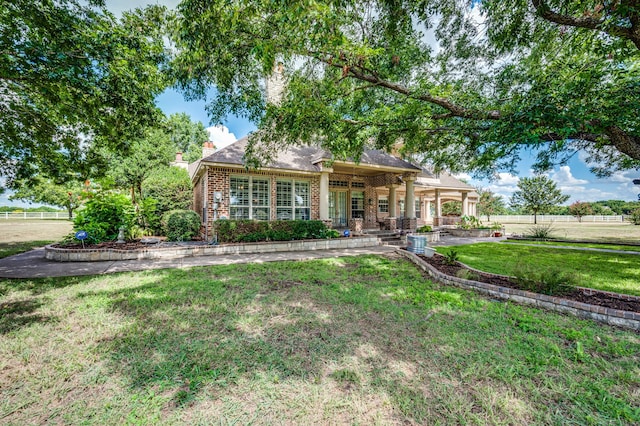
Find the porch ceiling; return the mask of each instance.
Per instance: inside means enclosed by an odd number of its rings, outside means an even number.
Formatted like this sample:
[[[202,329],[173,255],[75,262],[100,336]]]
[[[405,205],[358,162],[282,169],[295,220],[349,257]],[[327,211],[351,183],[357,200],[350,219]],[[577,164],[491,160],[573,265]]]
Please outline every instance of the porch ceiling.
[[[377,166],[362,164],[358,165],[346,164],[342,164],[334,163],[332,167],[333,169],[333,173],[339,174],[343,174],[367,177],[390,173],[393,174],[401,174],[407,171],[405,170],[381,166]]]

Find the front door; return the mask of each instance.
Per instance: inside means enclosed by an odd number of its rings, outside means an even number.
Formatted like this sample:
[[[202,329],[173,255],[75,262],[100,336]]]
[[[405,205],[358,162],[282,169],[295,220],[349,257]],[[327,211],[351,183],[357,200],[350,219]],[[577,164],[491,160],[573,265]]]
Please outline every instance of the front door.
[[[347,191],[330,191],[329,196],[329,217],[332,221],[333,227],[336,228],[342,228],[347,226]]]

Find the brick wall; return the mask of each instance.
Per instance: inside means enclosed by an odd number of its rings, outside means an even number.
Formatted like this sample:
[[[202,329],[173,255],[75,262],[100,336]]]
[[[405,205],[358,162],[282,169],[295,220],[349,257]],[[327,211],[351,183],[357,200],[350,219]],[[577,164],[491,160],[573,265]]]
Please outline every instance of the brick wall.
[[[222,216],[230,217],[229,200],[230,202],[230,177],[238,175],[265,177],[269,177],[270,187],[270,220],[276,220],[276,183],[278,179],[292,179],[309,181],[311,194],[310,195],[311,204],[310,215],[312,220],[319,220],[319,184],[320,176],[298,174],[294,173],[263,171],[248,171],[240,169],[236,169],[216,167],[208,167],[205,174],[207,185],[207,214],[208,220],[206,234],[209,239],[212,234],[213,211],[212,202],[214,192],[221,192],[223,201],[218,210],[218,218]],[[197,186],[193,189],[198,192]],[[194,194],[194,200],[198,196]],[[199,214],[202,210],[201,206]]]

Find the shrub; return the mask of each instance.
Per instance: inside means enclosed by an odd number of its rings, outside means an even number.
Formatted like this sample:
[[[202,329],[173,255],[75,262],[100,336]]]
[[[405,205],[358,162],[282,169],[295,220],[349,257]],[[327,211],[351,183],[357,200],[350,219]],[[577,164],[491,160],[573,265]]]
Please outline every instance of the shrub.
[[[242,220],[219,220],[215,222],[215,232],[219,242],[247,242],[270,241],[285,241],[305,239],[313,239],[334,238],[340,235],[337,231],[327,229],[322,221],[294,220],[285,220],[269,222],[264,221]]]
[[[539,239],[548,239],[553,238],[553,233],[555,230],[552,223],[544,224],[536,225],[528,229],[525,235],[530,238]]]
[[[574,290],[577,284],[577,275],[557,270],[552,268],[548,269],[537,270],[527,265],[520,264],[516,267],[515,276],[518,285],[524,290],[554,296],[562,295],[570,293]]]
[[[479,275],[476,273],[467,269],[461,269],[456,272],[456,276],[461,279],[477,281],[479,279]]]
[[[162,218],[162,223],[165,233],[169,241],[179,241],[190,240],[197,235],[198,235],[201,223],[200,216],[192,210],[172,210],[164,214]]]
[[[135,222],[135,209],[130,199],[126,195],[115,193],[97,193],[89,199],[82,210],[78,211],[74,220],[74,231],[83,230],[87,232],[89,241],[95,243],[117,239],[120,226],[124,226],[128,231]]]
[[[146,197],[139,206],[138,217],[138,221],[141,226],[150,235],[154,233],[159,234],[163,232],[162,223],[162,216],[163,212],[158,211],[158,201],[151,197]]]
[[[462,216],[460,221],[458,225],[458,228],[463,229],[481,228],[482,224],[480,220],[474,216]]]
[[[444,255],[445,258],[445,262],[450,265],[456,265],[456,264],[459,259],[458,253],[455,249],[451,249]]]
[[[640,208],[635,210],[631,213],[630,218],[631,222],[635,225],[640,225]]]
[[[143,190],[145,198],[150,197],[156,200],[156,209],[161,218],[166,212],[173,210],[186,210],[190,208],[192,201],[193,194],[191,181],[186,170],[178,167],[169,167],[155,169],[143,183]]]
[[[416,230],[417,233],[423,233],[432,232],[432,227],[428,225],[425,225],[417,229]]]

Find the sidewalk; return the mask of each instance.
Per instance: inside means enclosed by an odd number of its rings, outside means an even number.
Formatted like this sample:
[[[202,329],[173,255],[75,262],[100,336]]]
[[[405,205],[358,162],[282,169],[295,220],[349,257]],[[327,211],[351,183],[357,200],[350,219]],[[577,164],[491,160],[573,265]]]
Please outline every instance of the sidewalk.
[[[361,248],[284,252],[247,254],[237,255],[221,255],[190,257],[174,259],[107,261],[85,262],[60,262],[44,259],[44,248],[39,248],[20,254],[0,259],[0,278],[14,278],[23,279],[34,278],[96,275],[120,272],[189,267],[282,261],[293,260],[306,260],[370,254],[382,254],[395,252],[396,246],[374,246],[365,248]],[[500,238],[465,238],[447,237],[441,241],[428,244],[432,246],[440,246],[470,244],[478,242],[498,242]]]
[[[88,262],[58,262],[45,259],[43,247],[20,254],[0,259],[0,278],[39,278],[106,274],[119,272],[174,268],[185,268],[199,266],[224,265],[246,263],[257,263],[292,260],[306,260],[370,254],[382,254],[394,252],[396,247],[390,246],[375,246],[366,248],[324,250],[246,254],[238,255],[221,255],[152,260],[106,261]]]

